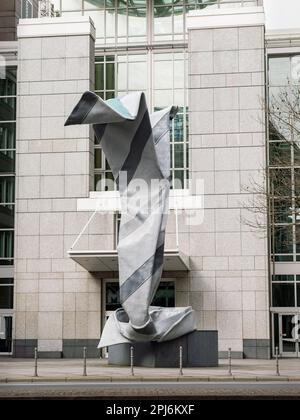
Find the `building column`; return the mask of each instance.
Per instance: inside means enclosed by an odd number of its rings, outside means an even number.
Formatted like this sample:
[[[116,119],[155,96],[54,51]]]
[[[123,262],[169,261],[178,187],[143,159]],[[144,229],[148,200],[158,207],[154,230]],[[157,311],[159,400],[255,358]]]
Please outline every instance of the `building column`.
[[[207,9],[191,12],[188,18],[189,40],[189,62],[191,175],[194,191],[197,179],[203,179],[205,184],[205,219],[210,221],[203,238],[199,234],[199,256],[203,255],[203,271],[199,271],[197,278],[197,289],[210,295],[209,305],[206,298],[204,317],[204,329],[210,325],[219,330],[221,358],[226,356],[228,348],[232,348],[234,357],[268,358],[270,354],[268,254],[266,232],[253,232],[242,220],[252,219],[253,214],[246,209],[253,206],[253,180],[263,185],[266,165],[266,135],[264,106],[265,96],[265,18],[263,7]],[[205,325],[205,319],[211,322]]]
[[[93,137],[89,126],[64,127],[64,123],[83,92],[94,88],[94,52],[95,28],[89,17],[26,19],[20,21],[18,28],[18,101],[17,124],[16,241],[15,252],[16,312],[15,339],[15,356],[20,357],[32,357],[33,347],[37,345],[41,355],[47,357],[59,357],[69,339],[73,346],[77,346],[74,340],[91,340],[95,346],[100,333],[101,284],[69,258],[67,252],[84,225],[88,214],[77,213],[77,199],[87,197],[93,185]]]

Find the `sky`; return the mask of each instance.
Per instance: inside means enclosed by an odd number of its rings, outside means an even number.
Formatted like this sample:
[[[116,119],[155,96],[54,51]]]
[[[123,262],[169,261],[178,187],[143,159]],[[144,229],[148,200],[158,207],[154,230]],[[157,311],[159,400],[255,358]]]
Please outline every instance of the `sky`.
[[[267,24],[266,22],[267,29],[300,28],[300,0],[264,0],[264,4],[266,15]]]

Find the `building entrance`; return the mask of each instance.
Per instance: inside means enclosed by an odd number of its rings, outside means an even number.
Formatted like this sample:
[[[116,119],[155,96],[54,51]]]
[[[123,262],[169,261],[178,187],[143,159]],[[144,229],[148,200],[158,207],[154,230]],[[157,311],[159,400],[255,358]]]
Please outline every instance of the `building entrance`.
[[[119,295],[119,282],[112,280],[106,280],[104,284],[104,308],[105,308],[103,316],[105,322],[114,311],[121,307]],[[158,289],[155,297],[152,304],[153,306],[168,307],[175,307],[175,281],[162,281]],[[108,357],[107,349],[106,348],[105,357]]]
[[[3,355],[11,355],[12,353],[12,337],[13,319],[11,315],[4,315],[0,314],[0,354]]]
[[[277,313],[273,315],[274,342],[273,354],[275,357],[276,351],[276,347],[278,347],[280,356],[286,358],[300,358],[300,314],[294,313]]]

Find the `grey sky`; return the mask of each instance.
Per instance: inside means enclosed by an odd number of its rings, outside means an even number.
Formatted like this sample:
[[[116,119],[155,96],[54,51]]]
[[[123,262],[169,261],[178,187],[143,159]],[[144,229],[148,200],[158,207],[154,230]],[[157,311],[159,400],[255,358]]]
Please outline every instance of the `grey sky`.
[[[267,29],[300,28],[300,0],[264,0],[264,4],[266,13],[267,25]]]

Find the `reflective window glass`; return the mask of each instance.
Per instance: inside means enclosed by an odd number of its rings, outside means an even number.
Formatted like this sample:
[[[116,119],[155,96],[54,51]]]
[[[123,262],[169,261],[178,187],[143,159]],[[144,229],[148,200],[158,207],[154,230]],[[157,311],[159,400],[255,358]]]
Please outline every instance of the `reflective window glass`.
[[[13,151],[6,151],[0,150],[0,174],[3,173],[7,174],[15,171],[15,152]]]
[[[184,189],[185,187],[185,171],[183,170],[176,170],[173,172],[172,187],[174,189]]]
[[[106,38],[111,39],[107,41],[110,42],[108,41],[112,42],[113,41],[116,35],[116,19],[115,10],[113,9],[110,9],[106,10],[106,20],[105,24],[106,32],[105,31]]]
[[[131,91],[138,90],[143,90],[147,89],[148,71],[147,63],[145,62],[140,62],[136,63],[128,63],[128,90]]]
[[[98,91],[102,91],[105,89],[104,78],[104,64],[102,63],[100,63],[95,66],[95,90]]]
[[[175,144],[174,147],[174,167],[177,168],[184,168],[184,145],[182,144]]]
[[[171,56],[169,61],[156,61],[154,66],[155,82],[154,88],[157,89],[172,89],[173,87],[173,63],[172,58]]]
[[[152,303],[153,306],[166,307],[175,307],[175,286],[174,282],[161,282],[161,283],[154,299]]]
[[[300,254],[300,223],[299,225],[300,221],[298,219],[297,222],[298,223],[295,228],[296,228],[296,253],[299,254]]]
[[[126,42],[126,38],[128,33],[128,19],[127,10],[125,9],[118,9],[118,13],[117,17],[118,21],[118,36],[119,38],[123,38],[123,42]]]
[[[8,68],[10,67],[6,68],[6,74],[4,79],[0,79],[0,95],[1,97],[6,96],[15,96],[16,94],[16,69],[14,68]]]
[[[277,57],[273,58],[269,58],[269,84],[272,86],[286,86],[289,80],[290,76],[290,58],[288,57]]]
[[[14,177],[0,177],[0,204],[9,204],[14,203],[15,198],[14,193],[15,182]]]
[[[0,283],[0,309],[13,309],[14,294],[14,290],[13,286],[9,285],[1,285]]]
[[[62,10],[65,11],[78,11],[82,9],[82,0],[63,0],[62,3]]]
[[[128,9],[128,35],[131,36],[141,36],[146,35],[147,28],[146,13],[146,9],[145,9],[139,8],[141,9]]]
[[[288,226],[276,226],[275,229],[275,253],[278,254],[293,254],[293,231],[292,227]]]
[[[179,6],[181,7],[174,7],[174,32],[175,34],[179,34],[184,33],[184,10],[183,6]]]
[[[294,284],[283,283],[281,284],[273,284],[272,289],[273,307],[295,307],[295,288]]]
[[[298,207],[300,207],[300,168],[298,168],[294,170],[294,180],[295,188],[296,202],[298,203]]]
[[[291,169],[279,168],[281,169],[272,169],[270,172],[271,191],[273,191],[276,198],[277,197],[290,197],[292,194],[292,173]]]
[[[156,7],[154,11],[154,31],[155,35],[169,35],[169,39],[173,37],[171,36],[173,27],[172,22],[172,8],[168,7]]]
[[[283,166],[290,166],[291,164],[291,144],[287,142],[271,142],[269,147],[270,153],[270,165],[282,167]]]
[[[293,145],[294,159],[294,166],[300,166],[300,146],[299,148],[300,143],[298,143]]]
[[[16,98],[14,97],[6,97],[4,98],[0,98],[0,121],[14,121],[16,118]]]
[[[0,150],[11,149],[15,149],[16,128],[15,123],[0,123]]]
[[[107,63],[106,68],[106,90],[110,90],[110,91],[115,89],[115,64],[113,63]]]
[[[272,281],[275,282],[294,282],[294,277],[295,279],[294,275],[273,275],[272,277]]]
[[[275,223],[293,223],[293,219],[294,215],[292,201],[288,200],[277,199],[271,204],[274,205],[274,215]]]
[[[293,56],[291,59],[291,79],[293,83],[299,84],[300,78],[300,55],[296,55],[298,56]]]
[[[11,265],[13,261],[14,241],[14,232],[12,231],[0,231],[0,265]]]
[[[124,95],[132,91],[141,91],[145,93],[150,112],[176,104],[181,109],[171,126],[171,133],[172,143],[182,143],[175,149],[172,145],[172,178],[175,177],[175,169],[179,179],[184,181],[182,185],[187,186],[188,168],[188,112],[186,91],[187,87],[187,57],[184,50],[169,49],[169,45],[165,50],[145,47],[137,47],[135,53],[130,51],[124,52],[115,51],[114,59],[110,63],[107,57],[96,57],[96,93],[104,99]],[[128,4],[124,1],[117,1],[114,9],[117,13],[117,21],[116,19],[118,43],[122,35],[122,42],[130,43],[134,37],[137,43],[141,41],[149,20],[146,14],[145,2],[132,2]],[[167,2],[159,3],[163,8],[159,13],[161,18],[170,17],[172,21],[172,32],[174,28],[175,16],[183,13],[182,1]],[[95,166],[95,184],[98,190],[104,184],[107,177],[103,170]],[[107,12],[112,9],[110,1],[103,6]],[[161,14],[164,9],[169,9],[167,16]],[[145,19],[140,26],[141,32],[136,27]],[[159,9],[159,5],[155,3],[155,8]],[[94,165],[98,165],[97,160]],[[174,16],[175,7],[177,8]],[[148,11],[150,6],[148,2]]]
[[[33,6],[32,1],[28,0],[22,0],[22,11],[21,15],[23,19],[32,18],[33,16]]]
[[[95,169],[103,169],[103,162],[102,149],[98,148],[96,150],[95,148],[95,153],[94,157],[95,163],[94,162]]]
[[[105,0],[85,0],[84,3],[84,8],[85,10],[96,9],[103,9],[105,6]]]
[[[14,177],[0,177],[0,229],[14,228],[14,200],[15,202],[14,191],[15,181]]]
[[[168,307],[175,307],[175,282],[163,282],[163,280],[160,284],[151,306]],[[119,290],[119,284],[115,282],[106,283],[106,311],[114,311],[121,307],[120,301]]]

